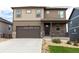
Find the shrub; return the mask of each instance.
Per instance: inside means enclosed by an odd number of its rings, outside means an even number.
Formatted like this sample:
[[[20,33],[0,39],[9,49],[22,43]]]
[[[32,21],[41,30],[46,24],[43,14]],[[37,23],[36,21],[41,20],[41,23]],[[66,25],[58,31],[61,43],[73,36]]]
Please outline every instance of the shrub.
[[[61,43],[61,40],[59,39],[52,39],[52,42],[57,43]]]
[[[73,45],[75,46],[78,46],[78,43],[76,42],[75,41]]]
[[[66,41],[68,42],[66,43],[71,45],[72,44],[71,41]]]

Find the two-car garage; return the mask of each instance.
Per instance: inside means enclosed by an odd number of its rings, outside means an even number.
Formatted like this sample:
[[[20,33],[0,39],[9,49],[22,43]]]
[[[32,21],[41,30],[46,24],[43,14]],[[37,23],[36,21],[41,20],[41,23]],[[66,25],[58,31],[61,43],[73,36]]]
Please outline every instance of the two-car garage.
[[[17,26],[16,29],[16,38],[40,38],[40,26]]]

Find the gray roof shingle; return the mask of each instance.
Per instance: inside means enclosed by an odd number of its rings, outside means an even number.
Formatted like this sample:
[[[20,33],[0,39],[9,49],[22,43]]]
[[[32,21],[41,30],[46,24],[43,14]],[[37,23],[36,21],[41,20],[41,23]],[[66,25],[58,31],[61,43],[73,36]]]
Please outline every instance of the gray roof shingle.
[[[12,22],[9,21],[4,19],[1,17],[0,18],[0,22],[2,22],[12,25]]]

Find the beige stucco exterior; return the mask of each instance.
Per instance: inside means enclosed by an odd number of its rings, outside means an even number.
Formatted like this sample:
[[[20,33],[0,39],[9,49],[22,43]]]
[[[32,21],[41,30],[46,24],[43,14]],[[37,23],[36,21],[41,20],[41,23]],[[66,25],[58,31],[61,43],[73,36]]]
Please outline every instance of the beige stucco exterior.
[[[41,26],[41,21],[26,21],[28,22],[24,21],[14,21],[13,30],[14,31],[16,31],[16,26]]]
[[[22,9],[21,7],[20,11],[21,9],[21,17],[16,17],[16,9],[12,9],[14,10],[13,17],[14,21],[17,20],[23,20],[21,21],[25,20],[27,21],[30,20],[66,20],[66,10],[46,10],[43,8],[24,8]],[[64,11],[64,18],[58,18],[58,11]],[[41,10],[41,17],[36,17],[36,10],[39,10],[37,9]],[[29,14],[26,13],[26,10],[31,10],[31,13]],[[48,11],[51,13],[47,14],[47,12]]]
[[[19,17],[16,17],[16,12],[15,14],[16,9],[14,9],[14,20],[39,20],[44,19],[44,8],[25,8],[21,9],[22,14],[21,12],[21,17],[17,18]],[[39,17],[36,17],[36,10],[39,10],[37,9],[41,10],[41,17],[37,18]],[[26,10],[31,10],[31,13],[29,14],[26,13]]]
[[[61,35],[59,36],[64,36],[66,32],[66,21],[65,23],[66,19],[66,9],[52,9],[38,8],[30,8],[32,7],[28,8],[20,8],[16,7],[18,8],[13,8],[13,30],[12,34],[13,38],[16,38],[16,27],[19,26],[40,26],[41,31],[40,32],[41,34],[40,35],[42,38],[45,34],[44,31],[45,33],[44,28],[44,23],[46,22],[51,24],[50,34],[51,36],[54,35],[56,36],[59,35],[57,36]],[[58,11],[62,11],[60,10],[64,11],[64,18],[58,18]],[[16,17],[16,9],[21,9],[22,13],[21,12],[21,17]],[[41,17],[37,18],[36,15],[36,11],[37,9],[41,10]],[[60,32],[57,32],[56,31],[56,24],[59,24],[61,29]],[[31,13],[29,14],[26,13],[26,10],[31,10]],[[48,11],[51,13],[47,14],[47,12]],[[58,21],[56,20],[60,20],[60,22]],[[58,33],[60,34],[58,35],[57,33]],[[43,21],[42,22],[42,20],[43,20]],[[45,20],[46,20],[46,21],[45,22]],[[49,20],[50,20],[50,21],[49,22]],[[63,20],[65,21],[62,21]],[[53,24],[53,25],[52,26],[52,24]],[[53,33],[53,34],[52,35],[52,33]]]
[[[16,26],[41,26],[41,21],[14,21],[13,24],[13,28],[12,37],[15,38],[16,38]]]

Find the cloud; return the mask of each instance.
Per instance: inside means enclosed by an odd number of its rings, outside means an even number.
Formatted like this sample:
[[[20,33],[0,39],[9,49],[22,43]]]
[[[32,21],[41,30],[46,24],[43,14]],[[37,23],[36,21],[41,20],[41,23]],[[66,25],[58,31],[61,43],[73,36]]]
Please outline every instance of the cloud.
[[[53,6],[51,7],[56,6],[67,6],[78,7],[79,5],[79,0],[72,0],[74,1],[70,0],[50,0],[52,1],[48,0],[1,0],[0,3],[0,17],[3,17],[8,20],[12,21],[12,9],[9,7],[22,6]],[[68,16],[69,12],[68,10],[67,15]],[[69,17],[67,17],[67,18],[68,18]]]
[[[12,22],[12,11],[10,10],[4,9],[6,10],[1,10],[0,13],[0,17],[1,17],[7,20]]]

